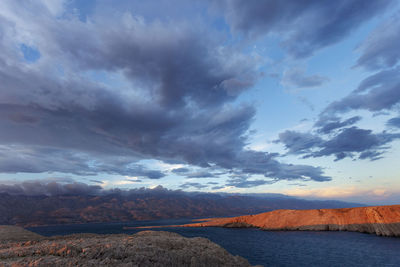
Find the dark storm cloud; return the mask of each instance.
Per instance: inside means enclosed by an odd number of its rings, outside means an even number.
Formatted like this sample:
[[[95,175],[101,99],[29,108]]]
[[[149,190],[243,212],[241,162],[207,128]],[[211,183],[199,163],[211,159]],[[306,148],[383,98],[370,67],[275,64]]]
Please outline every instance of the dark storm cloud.
[[[400,46],[400,13],[398,13],[390,19],[375,29],[361,45],[359,49],[361,51],[361,55],[357,61],[357,66],[361,66],[367,69],[372,70],[378,70],[383,68],[394,67],[400,59],[400,50],[398,49]]]
[[[11,185],[0,184],[0,193],[6,193],[20,195],[96,195],[100,193],[103,187],[96,185],[88,185],[84,183],[72,182],[74,183],[66,183],[50,182],[44,183],[40,181],[27,181]]]
[[[380,1],[376,0],[369,1],[359,0],[350,1],[346,0],[330,1],[310,0],[294,0],[276,1],[272,0],[260,1],[230,0],[226,0],[221,4],[217,2],[225,12],[227,21],[235,31],[243,33],[246,35],[256,36],[268,33],[279,33],[284,35],[283,46],[294,56],[298,58],[308,56],[318,49],[337,43],[347,36],[355,29],[363,23],[380,13],[393,1],[389,0]]]
[[[381,71],[368,77],[362,81],[356,90],[341,100],[333,102],[325,109],[321,115],[323,116],[331,114],[347,112],[351,110],[364,109],[364,110],[373,111],[389,110],[399,103],[400,99],[400,67],[389,70]]]
[[[143,18],[126,13],[100,20],[94,15],[85,23],[68,15],[53,17],[38,3],[31,2],[21,5],[17,2],[9,2],[0,15],[0,81],[0,172],[12,173],[21,172],[37,173],[46,172],[56,172],[89,175],[104,173],[158,179],[166,175],[161,171],[147,169],[139,163],[143,159],[153,159],[169,162],[177,162],[208,168],[215,166],[220,169],[233,170],[251,174],[259,174],[275,179],[309,179],[317,181],[329,180],[318,167],[283,164],[276,159],[276,154],[246,150],[248,129],[255,115],[255,108],[250,104],[237,104],[233,102],[240,93],[252,86],[259,76],[254,59],[248,55],[222,46],[220,37],[199,27],[193,27],[183,23],[147,21]],[[28,68],[21,61],[21,55],[15,51],[15,33],[34,37],[35,45],[41,56],[34,68]],[[116,75],[122,80],[116,83],[110,76]],[[15,20],[18,16],[25,20]]]
[[[52,32],[53,28],[48,29],[48,33],[63,52],[84,68],[123,69],[129,78],[153,91],[157,101],[146,103],[140,99],[122,97],[122,92],[77,79],[71,79],[61,83],[35,73],[9,68],[2,68],[0,74],[4,83],[0,94],[6,103],[1,106],[2,124],[1,140],[5,143],[23,144],[27,147],[36,145],[31,149],[38,153],[36,146],[43,146],[72,149],[83,153],[117,155],[126,154],[130,156],[132,161],[148,156],[170,159],[176,157],[191,163],[205,164],[205,153],[197,150],[207,138],[207,131],[212,131],[209,135],[218,136],[219,142],[237,142],[236,148],[241,149],[240,137],[234,135],[242,134],[255,112],[251,107],[239,108],[237,112],[229,114],[232,109],[224,104],[235,98],[235,92],[239,93],[237,85],[232,89],[227,85],[237,79],[244,79],[240,75],[247,72],[243,69],[247,58],[239,56],[235,63],[223,61],[223,54],[219,54],[206,44],[203,37],[179,28],[158,26],[154,28],[145,26],[128,16],[127,20],[137,26],[138,32],[131,28],[131,39],[123,38],[129,29],[121,27],[120,38],[112,38],[112,44],[107,43],[109,39],[104,37],[101,49],[87,38],[81,43],[71,42],[88,26],[81,23],[82,29],[66,29],[72,36]],[[26,167],[19,171],[69,171],[53,162],[66,156],[60,155],[53,160],[52,164],[31,164],[39,167]],[[86,174],[87,165],[80,157],[70,168]],[[141,173],[141,169],[138,173],[154,179],[164,176],[158,172]],[[229,135],[225,141],[222,135],[231,126],[234,134]],[[199,123],[204,123],[212,113],[215,118],[203,128]],[[199,112],[198,105],[217,106]],[[107,171],[106,165],[110,165],[106,162],[99,168]],[[165,98],[172,99],[172,109]],[[99,26],[92,31],[106,30]],[[18,171],[18,166],[15,167],[8,171]],[[196,144],[189,143],[194,139],[198,139]],[[87,29],[88,36],[95,34]],[[130,171],[118,171],[132,175]],[[121,54],[109,56],[116,51]],[[153,38],[158,38],[160,42],[154,42]],[[102,38],[102,33],[98,33],[98,38]],[[113,46],[122,46],[118,50]],[[211,99],[202,99],[208,95]],[[61,40],[56,38],[71,38]]]
[[[290,69],[292,70],[285,71],[282,78],[282,83],[285,85],[292,86],[297,88],[301,88],[316,87],[323,85],[326,82],[330,80],[326,77],[318,75],[311,75],[307,76],[304,72],[304,70],[298,69]]]
[[[183,24],[172,24],[147,23],[142,19],[125,13],[118,23],[104,20],[95,24],[84,24],[76,25],[65,21],[50,29],[50,38],[58,44],[57,48],[65,54],[67,59],[85,70],[100,70],[113,71],[120,70],[124,72],[125,76],[142,89],[144,94],[148,94],[156,99],[162,106],[173,108],[185,106],[190,100],[201,106],[213,106],[225,101],[232,100],[244,90],[252,86],[258,75],[254,72],[252,59],[228,48],[222,49],[215,49],[216,43],[213,36],[204,32],[199,28],[193,29]],[[83,42],[74,42],[78,39],[83,39]],[[68,31],[71,35],[65,35],[64,31]]]
[[[327,140],[310,133],[303,133],[288,131],[280,134],[280,143],[281,141],[290,152],[287,153],[304,155],[303,158],[328,156],[333,155],[338,160],[348,157],[353,158],[358,154],[358,159],[366,159],[375,160],[379,159],[387,147],[387,145],[394,140],[400,138],[400,134],[393,134],[384,132],[375,134],[370,130],[361,129],[353,126],[353,127],[343,129],[337,134]]]

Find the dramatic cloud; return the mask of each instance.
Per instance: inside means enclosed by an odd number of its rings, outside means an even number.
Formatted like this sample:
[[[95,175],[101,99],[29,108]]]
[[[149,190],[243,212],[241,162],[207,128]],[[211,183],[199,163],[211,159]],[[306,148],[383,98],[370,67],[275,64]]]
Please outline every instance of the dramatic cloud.
[[[81,182],[77,182],[72,179],[52,178],[47,179],[33,180],[29,180],[21,182],[14,182],[0,183],[0,193],[6,193],[12,195],[43,196],[71,195],[88,196],[120,195],[126,196],[133,195],[152,195],[156,196],[165,195],[180,195],[195,196],[197,192],[185,192],[181,190],[170,190],[159,185],[153,188],[144,188],[144,187],[126,190],[117,188],[107,189],[102,188],[100,185],[89,185]],[[206,185],[202,186],[196,183],[186,183],[182,188],[194,187],[198,189],[206,187]],[[97,183],[100,181],[93,181]]]
[[[378,70],[384,68],[393,67],[399,62],[400,58],[400,50],[397,48],[400,47],[400,14],[398,13],[392,17],[392,18],[381,25],[371,33],[367,39],[362,43],[360,48],[361,54],[357,62],[357,66],[362,66],[370,70]]]
[[[260,179],[256,180],[249,180],[245,177],[241,177],[237,176],[238,177],[231,178],[227,180],[226,186],[232,186],[238,188],[249,188],[253,187],[268,184],[272,182]],[[216,188],[219,189],[219,187]]]
[[[216,178],[221,177],[219,176],[227,173],[227,172],[217,167],[209,167],[207,168],[203,168],[199,169],[197,168],[193,169],[185,168],[178,168],[171,170],[172,173],[178,175],[188,178]],[[214,183],[217,184],[219,183]]]
[[[175,168],[177,169],[173,169],[172,172],[178,174],[186,173],[190,171],[190,169],[186,168]]]
[[[186,177],[189,178],[211,178],[216,176],[213,173],[205,171],[198,171],[200,172],[195,172],[186,174]]]
[[[393,117],[395,118],[391,118],[387,123],[387,125],[395,127],[400,128],[400,117]]]
[[[279,141],[284,144],[289,154],[294,154],[303,155],[303,158],[329,156],[334,155],[336,160],[340,160],[347,157],[354,158],[376,160],[382,158],[382,154],[387,150],[389,143],[400,137],[400,133],[390,133],[384,132],[378,133],[374,133],[370,130],[362,129],[355,127],[348,127],[356,123],[361,120],[361,116],[356,116],[343,120],[336,116],[338,114],[361,109],[373,112],[389,110],[393,110],[397,106],[400,101],[400,68],[398,67],[388,70],[384,70],[370,76],[365,79],[359,84],[358,88],[354,90],[347,96],[339,100],[332,103],[320,114],[319,119],[314,126],[314,132],[306,133],[302,133],[294,131],[285,131],[279,135]],[[386,124],[396,127],[397,119],[393,118]]]
[[[224,186],[214,186],[210,188],[213,190],[217,190],[225,188]]]
[[[318,146],[324,141],[319,137],[309,133],[302,133],[294,131],[289,131],[289,130],[279,134],[279,142],[283,143],[290,154],[298,154],[309,153],[311,148],[315,148],[313,147]]]
[[[185,189],[192,188],[190,187],[195,188],[199,190],[205,188],[209,187],[206,185],[201,184],[196,182],[187,182],[185,183],[181,185],[180,184],[180,188]]]
[[[387,0],[380,1],[374,0],[370,1],[358,0],[349,1],[345,0],[331,1],[310,0],[304,1],[294,0],[278,1],[270,0],[264,1],[226,0],[221,8],[226,11],[226,17],[233,30],[251,36],[256,36],[268,33],[278,33],[284,36],[283,46],[287,49],[289,53],[298,58],[308,56],[319,49],[336,43],[340,41],[363,23],[381,12],[393,1]]]
[[[313,154],[313,156],[320,156],[335,155],[337,160],[341,159],[347,156],[351,156],[352,155],[347,153],[360,152],[364,152],[360,156],[360,158],[369,158],[373,160],[376,159],[377,152],[374,150],[382,148],[382,146],[388,143],[397,138],[400,138],[400,134],[386,134],[388,133],[373,134],[371,130],[366,130],[355,127],[350,127],[352,128],[347,128],[342,131],[336,136],[330,140],[324,143],[321,150]]]
[[[334,155],[337,161],[347,157],[353,158],[357,153],[359,159],[365,159],[376,160],[380,158],[383,152],[387,149],[386,145],[396,139],[400,139],[400,134],[393,134],[384,132],[375,134],[370,130],[360,129],[354,126],[349,128],[345,128],[339,131],[339,133],[327,140],[321,138],[310,133],[302,133],[291,131],[287,131],[280,134],[280,140],[285,146],[289,150],[288,153],[295,154],[301,154],[304,158],[313,157],[318,157]]]
[[[282,79],[282,84],[288,86],[299,88],[316,87],[320,86],[330,80],[326,77],[318,75],[314,75],[306,76],[305,72],[304,70],[295,68],[296,69],[291,69],[284,72]]]
[[[53,181],[54,182],[30,181],[26,181],[24,182],[11,185],[0,184],[0,193],[6,193],[14,195],[71,195],[97,195],[102,191],[102,187],[95,185],[88,185],[84,183],[72,182],[74,183],[61,183]]]
[[[77,175],[95,175],[99,173],[116,174],[122,175],[143,177],[151,179],[160,179],[166,175],[159,170],[150,170],[139,164],[132,163],[132,159],[128,157],[99,157],[95,159],[87,154],[61,150],[56,148],[42,147],[25,147],[17,145],[0,145],[0,171],[4,173],[14,173],[23,172],[30,173],[53,172],[69,173]]]
[[[283,138],[281,140],[292,154],[301,154],[305,157],[316,157],[333,155],[339,160],[347,157],[354,158],[357,154],[359,159],[365,159],[376,160],[381,158],[389,143],[399,138],[400,133],[374,133],[370,130],[360,129],[356,127],[343,128],[357,123],[362,117],[356,116],[342,121],[337,115],[357,110],[366,110],[372,112],[381,112],[395,110],[398,106],[400,102],[400,67],[396,66],[400,58],[398,48],[400,40],[398,32],[399,27],[398,18],[398,13],[396,15],[375,29],[364,42],[360,46],[361,55],[357,62],[357,66],[361,66],[369,70],[377,71],[361,81],[358,87],[345,97],[330,104],[321,113],[317,122],[314,126],[314,130],[319,134],[330,134],[327,140],[317,142],[307,148],[308,150],[295,149],[297,147],[306,146],[308,141],[304,139],[299,139],[294,151],[290,150],[293,145]],[[387,122],[387,126],[397,127],[398,123],[397,118],[393,118]],[[314,138],[321,138],[314,135]]]
[[[72,173],[77,175],[112,174],[158,179],[166,175],[161,171],[148,169],[140,164],[140,160],[154,159],[166,162],[176,162],[207,168],[212,167],[251,174],[259,174],[274,179],[308,179],[318,181],[329,180],[318,167],[283,164],[276,159],[276,155],[246,149],[248,131],[255,114],[254,105],[236,103],[237,97],[253,85],[261,74],[257,69],[257,60],[250,55],[222,45],[223,41],[216,33],[182,22],[149,20],[127,12],[100,19],[94,15],[82,22],[72,13],[64,13],[62,6],[45,5],[38,1],[30,1],[23,5],[15,1],[2,1],[0,5],[0,102],[0,172],[7,173],[27,172],[31,173],[50,172]],[[38,51],[39,57],[32,61],[20,50],[21,46]],[[202,176],[213,177],[203,171]]]
[[[118,188],[106,189],[103,188],[99,185],[90,185],[83,183],[74,181],[73,179],[49,178],[50,179],[30,180],[22,182],[9,182],[0,184],[0,193],[6,193],[12,195],[17,195],[40,196],[44,195],[48,196],[67,195],[78,195],[82,196],[91,195],[93,196],[98,195],[107,195],[112,194],[125,195],[146,195],[153,194],[159,196],[164,194],[175,195],[181,194],[194,195],[193,193],[181,191],[182,190],[170,190],[160,186],[153,188],[138,188],[126,190],[122,190]],[[100,181],[94,181],[97,183]]]
[[[275,173],[274,172],[270,172],[271,176],[268,176],[268,172],[266,176],[266,177],[285,177],[286,180],[296,180],[311,181],[311,180],[319,182],[330,181],[332,177],[325,176],[321,168],[316,168],[311,166],[305,165],[283,164],[282,165],[277,171],[277,175],[271,175]]]
[[[375,111],[388,110],[392,108],[400,102],[400,67],[393,68],[395,69],[381,71],[368,77],[361,82],[357,89],[343,99],[332,103],[322,112],[321,116],[328,116],[331,114],[347,112],[351,110],[355,110],[362,109],[370,111]]]
[[[337,129],[352,125],[356,123],[361,120],[361,116],[355,116],[350,118],[343,121],[340,121],[340,119],[335,117],[333,118],[320,118],[320,120],[314,125],[319,128],[318,132],[325,134],[331,133],[333,131]]]
[[[322,116],[329,116],[329,114],[348,112],[348,111],[362,109],[374,112],[393,109],[400,101],[400,69],[397,65],[400,59],[400,53],[398,48],[400,45],[400,36],[398,33],[400,29],[399,14],[397,13],[391,18],[376,28],[360,46],[361,55],[357,62],[357,66],[361,66],[369,70],[379,71],[362,80],[357,89],[353,90],[349,95],[338,101],[336,101],[329,105],[322,114]]]

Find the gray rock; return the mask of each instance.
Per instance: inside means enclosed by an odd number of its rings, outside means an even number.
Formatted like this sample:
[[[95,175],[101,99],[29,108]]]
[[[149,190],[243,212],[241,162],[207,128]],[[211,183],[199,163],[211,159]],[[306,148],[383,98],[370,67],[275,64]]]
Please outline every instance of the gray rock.
[[[41,238],[30,241],[0,240],[0,266],[119,266],[189,266],[193,267],[230,266],[250,266],[247,260],[239,256],[234,256],[218,245],[205,238],[186,238],[174,233],[161,231],[144,231],[133,235],[111,235],[77,234],[63,237]]]

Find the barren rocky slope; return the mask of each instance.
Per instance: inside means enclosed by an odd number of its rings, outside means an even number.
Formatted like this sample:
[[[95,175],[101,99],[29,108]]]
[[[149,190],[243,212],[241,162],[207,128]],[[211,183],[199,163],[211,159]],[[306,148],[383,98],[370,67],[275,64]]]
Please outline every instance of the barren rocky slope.
[[[394,205],[390,206],[381,206],[353,208],[335,209],[295,210],[277,210],[260,214],[243,216],[228,218],[221,218],[209,219],[204,222],[184,225],[194,227],[219,226],[228,227],[258,227],[267,230],[335,230],[354,231],[372,233],[384,236],[400,236],[400,205]]]
[[[84,223],[97,222],[114,222],[179,218],[236,216],[272,210],[279,208],[302,209],[327,208],[349,207],[349,203],[329,201],[309,201],[287,197],[260,197],[208,194],[190,194],[160,188],[156,189],[131,190],[133,192],[118,193],[102,195],[39,195],[35,196],[23,195],[13,195],[5,193],[0,193],[0,225],[35,226],[39,225]]]
[[[25,240],[29,231],[15,227],[11,229],[14,235],[10,235],[9,229],[0,226],[0,266],[8,267],[27,266],[150,266],[244,266],[251,266],[244,258],[232,255],[218,245],[204,238],[185,238],[175,233],[156,231],[148,231],[140,232],[134,235],[106,235],[80,234],[61,237],[45,238],[32,233],[32,241],[16,241],[18,236]]]
[[[7,225],[0,225],[0,243],[6,241],[21,241],[38,240],[43,238],[42,236],[32,232],[24,229],[20,227]]]

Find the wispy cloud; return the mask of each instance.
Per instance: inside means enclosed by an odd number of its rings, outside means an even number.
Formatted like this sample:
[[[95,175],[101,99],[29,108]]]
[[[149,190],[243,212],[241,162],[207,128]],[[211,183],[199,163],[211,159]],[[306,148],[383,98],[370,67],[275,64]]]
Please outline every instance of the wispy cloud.
[[[390,5],[394,1],[368,1],[358,0],[352,1],[342,0],[331,2],[322,2],[317,0],[307,1],[299,1],[295,0],[283,1],[275,1],[251,2],[243,0],[233,1],[222,1],[221,9],[225,11],[227,20],[234,31],[251,36],[258,36],[270,33],[278,33],[284,36],[282,44],[293,57],[300,58],[310,56],[316,51],[330,45],[332,45],[342,40],[347,36],[355,29],[368,20],[377,15]]]
[[[371,189],[361,189],[354,186],[346,187],[341,186],[339,187],[328,187],[315,189],[299,188],[285,190],[285,194],[298,197],[316,199],[337,199],[347,201],[353,201],[357,200],[369,204],[373,205],[382,204],[389,204],[387,203],[397,204],[400,197],[400,192],[382,187],[375,188]]]

